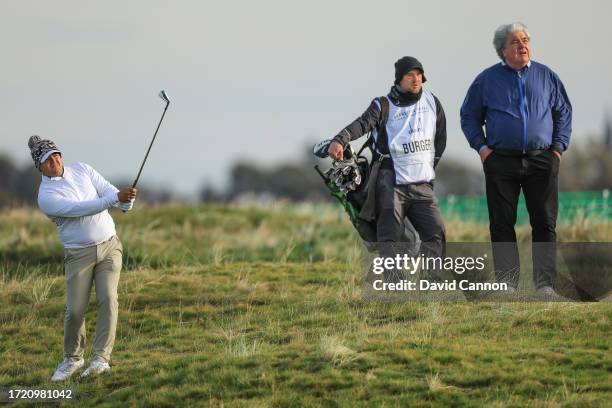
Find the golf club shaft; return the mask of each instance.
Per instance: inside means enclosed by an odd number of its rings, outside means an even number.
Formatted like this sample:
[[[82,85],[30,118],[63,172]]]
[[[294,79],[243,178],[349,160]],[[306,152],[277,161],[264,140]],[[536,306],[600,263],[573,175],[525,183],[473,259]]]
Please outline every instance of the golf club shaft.
[[[169,105],[169,102],[167,102],[159,122],[155,131],[154,135],[150,144],[147,151],[136,178],[134,182],[133,183],[132,188],[135,188],[139,180],[142,171],[147,159],[152,146],[155,140],[157,134],[162,122]]]

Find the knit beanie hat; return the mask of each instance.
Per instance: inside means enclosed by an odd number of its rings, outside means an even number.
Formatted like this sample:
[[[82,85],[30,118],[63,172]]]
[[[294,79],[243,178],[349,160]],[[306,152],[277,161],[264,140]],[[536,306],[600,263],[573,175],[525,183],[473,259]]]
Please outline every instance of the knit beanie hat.
[[[61,155],[60,151],[55,144],[55,143],[50,140],[45,139],[41,139],[38,135],[34,135],[29,138],[28,145],[30,149],[31,155],[35,165],[39,170],[41,165],[50,155],[54,153],[58,153]]]
[[[422,82],[425,83],[426,79],[424,74],[424,70],[422,65],[415,57],[406,56],[399,59],[395,64],[395,84],[398,85],[406,73],[414,69],[419,69],[423,75],[422,76]]]

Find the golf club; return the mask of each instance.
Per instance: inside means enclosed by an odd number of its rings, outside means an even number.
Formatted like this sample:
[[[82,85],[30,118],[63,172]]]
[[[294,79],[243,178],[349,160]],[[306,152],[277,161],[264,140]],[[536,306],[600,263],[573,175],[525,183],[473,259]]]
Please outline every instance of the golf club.
[[[164,90],[159,91],[159,96],[166,104],[163,112],[158,124],[151,142],[149,146],[143,161],[141,165],[136,178],[133,183],[132,188],[135,188],[138,182],[143,168],[145,164],[152,146],[154,142],[159,129],[164,118],[166,112],[170,103],[168,96]]]
[[[150,144],[148,148],[142,163],[138,172],[137,176],[132,185],[132,188],[135,188],[138,182],[143,168],[145,164],[152,146],[155,140],[157,134],[162,122],[169,105],[170,101],[165,91],[161,90],[159,93],[159,97],[166,103],[165,107]],[[124,214],[127,210],[123,210]]]

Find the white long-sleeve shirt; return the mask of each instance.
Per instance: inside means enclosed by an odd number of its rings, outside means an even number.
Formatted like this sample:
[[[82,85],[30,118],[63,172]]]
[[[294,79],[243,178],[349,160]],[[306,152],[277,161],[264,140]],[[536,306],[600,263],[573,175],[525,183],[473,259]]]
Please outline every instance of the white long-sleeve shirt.
[[[107,240],[116,234],[114,222],[107,209],[118,203],[117,188],[112,185],[90,166],[84,163],[76,163],[64,166],[64,174],[60,177],[48,177],[43,175],[38,194],[38,206],[57,226],[59,238],[65,248],[81,248],[96,245]]]

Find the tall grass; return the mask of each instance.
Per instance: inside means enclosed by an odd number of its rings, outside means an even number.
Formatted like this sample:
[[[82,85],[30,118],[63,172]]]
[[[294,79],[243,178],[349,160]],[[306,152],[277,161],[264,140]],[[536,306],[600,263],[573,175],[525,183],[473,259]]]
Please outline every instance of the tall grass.
[[[342,210],[333,205],[305,205],[276,205],[273,209],[214,206],[195,207],[175,206],[171,207],[137,209],[130,213],[113,212],[119,234],[124,244],[124,267],[128,270],[140,268],[162,268],[180,265],[199,265],[238,262],[355,262],[361,249],[361,243]],[[12,210],[0,214],[0,266],[2,274],[43,273],[61,273],[62,248],[56,237],[54,225],[36,210]],[[558,230],[558,241],[573,242],[612,242],[612,230],[609,222],[594,221],[586,217],[580,217],[569,224],[560,219]],[[488,225],[448,219],[446,226],[448,241],[471,242],[487,242],[489,238]],[[529,226],[521,226],[516,229],[519,242],[529,242],[531,233]]]

